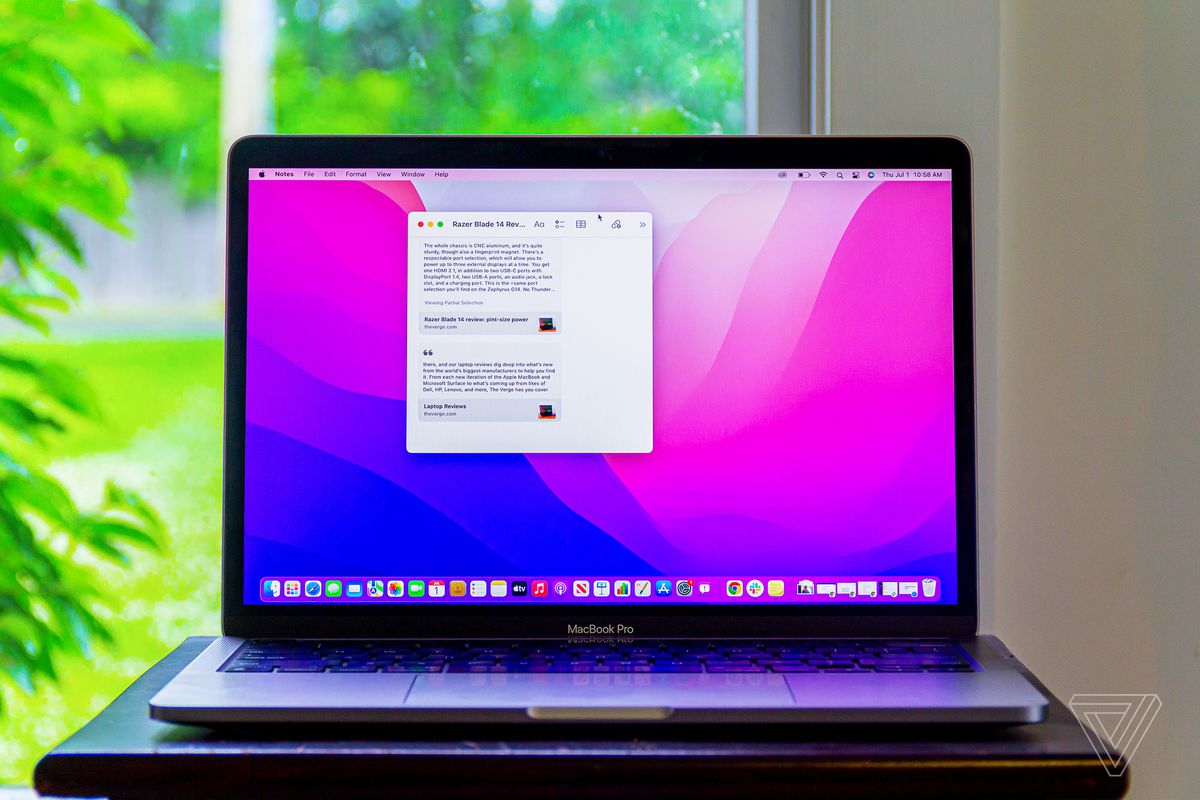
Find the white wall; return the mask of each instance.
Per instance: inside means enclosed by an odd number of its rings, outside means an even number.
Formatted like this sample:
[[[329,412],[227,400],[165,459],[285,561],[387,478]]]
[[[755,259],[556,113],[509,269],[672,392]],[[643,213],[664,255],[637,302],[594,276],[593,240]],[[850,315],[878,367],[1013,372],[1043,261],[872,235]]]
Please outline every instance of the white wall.
[[[952,132],[972,143],[976,165],[976,248],[983,628],[995,631],[1064,699],[1075,693],[1157,692],[1165,704],[1132,764],[1133,798],[1200,798],[1200,439],[1200,2],[1043,2],[838,0],[830,6],[832,132]]]
[[[1158,692],[1165,705],[1132,765],[1135,798],[1200,797],[1200,626],[1195,615],[1200,594],[1200,189],[1200,72],[1200,5],[1193,3],[1002,3],[1001,9],[1000,260],[998,332],[997,545],[995,630],[1057,692]]]

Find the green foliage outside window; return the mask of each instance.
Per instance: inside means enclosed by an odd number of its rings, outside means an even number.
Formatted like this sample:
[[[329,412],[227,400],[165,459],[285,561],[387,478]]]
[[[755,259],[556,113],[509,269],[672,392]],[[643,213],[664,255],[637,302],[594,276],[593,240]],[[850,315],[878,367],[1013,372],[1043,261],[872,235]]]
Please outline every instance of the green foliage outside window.
[[[83,257],[76,235],[83,224],[99,223],[125,236],[132,178],[168,181],[182,204],[214,202],[220,173],[221,0],[0,0],[0,323],[9,322],[0,346],[0,783],[26,781],[35,759],[109,702],[129,681],[189,634],[216,632],[218,602],[221,416],[221,344],[219,331],[160,333],[149,339],[98,327],[81,338],[44,337],[55,314],[78,313],[70,274]],[[743,0],[282,0],[276,3],[271,84],[273,129],[284,133],[734,133],[742,131]],[[165,542],[160,516],[170,522],[170,545],[158,558],[132,557]],[[129,490],[106,485],[105,475],[154,497],[156,512]],[[84,655],[85,646],[112,636],[112,644]]]
[[[562,3],[551,16],[525,0],[483,4],[460,0],[435,4],[362,3],[359,7],[373,9],[343,22],[334,3],[296,2],[295,15],[282,29],[275,71],[277,126],[287,132],[704,133],[737,132],[742,128],[742,43],[737,25],[743,4],[625,0]]]
[[[543,133],[672,134],[737,133],[743,130],[742,0],[565,0],[560,3],[513,0],[279,0],[277,30],[262,34],[275,42],[272,81],[274,130],[283,133]],[[122,65],[100,76],[102,89],[116,120],[116,147],[135,169],[172,176],[184,197],[198,201],[215,195],[220,167],[217,120],[220,73],[218,2],[181,2],[169,0],[118,0],[114,3],[145,28],[165,57]]]
[[[120,232],[128,189],[124,164],[96,145],[96,138],[113,121],[89,79],[90,66],[145,55],[149,44],[125,19],[91,2],[5,0],[0,5],[0,242],[0,316],[44,334],[50,332],[48,314],[67,311],[77,294],[70,278],[47,261],[47,250],[55,250],[80,263],[83,252],[63,212],[68,208]],[[96,611],[106,600],[94,577],[96,561],[127,562],[134,548],[158,548],[162,529],[156,513],[136,495],[109,482],[98,508],[81,509],[61,483],[40,467],[44,444],[77,418],[95,416],[98,404],[89,387],[70,369],[0,347],[0,677],[32,691],[37,680],[56,677],[55,665],[60,656],[83,653],[92,641],[110,635]]]

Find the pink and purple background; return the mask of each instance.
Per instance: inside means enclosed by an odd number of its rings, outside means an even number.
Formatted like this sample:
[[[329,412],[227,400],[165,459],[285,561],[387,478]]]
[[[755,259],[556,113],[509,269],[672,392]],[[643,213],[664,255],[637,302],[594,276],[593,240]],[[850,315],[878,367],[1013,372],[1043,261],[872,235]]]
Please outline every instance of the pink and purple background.
[[[956,603],[951,214],[950,182],[656,181],[648,170],[644,181],[251,181],[249,202],[244,601],[258,604],[262,576],[663,576],[788,574],[933,575],[942,579],[941,603]],[[405,449],[406,214],[421,211],[647,211],[654,214],[654,451],[649,454],[409,454]]]

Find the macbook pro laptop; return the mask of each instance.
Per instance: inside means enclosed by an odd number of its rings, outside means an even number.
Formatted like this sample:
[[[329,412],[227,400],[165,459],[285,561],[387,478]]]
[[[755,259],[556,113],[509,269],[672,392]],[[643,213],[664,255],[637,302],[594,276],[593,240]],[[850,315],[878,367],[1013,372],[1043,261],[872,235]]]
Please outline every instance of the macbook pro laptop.
[[[971,161],[963,142],[941,137],[253,137],[240,140],[229,153],[222,635],[149,702],[154,718],[185,723],[272,722],[1039,722],[1048,703],[997,639],[977,636],[976,493],[972,320]]]

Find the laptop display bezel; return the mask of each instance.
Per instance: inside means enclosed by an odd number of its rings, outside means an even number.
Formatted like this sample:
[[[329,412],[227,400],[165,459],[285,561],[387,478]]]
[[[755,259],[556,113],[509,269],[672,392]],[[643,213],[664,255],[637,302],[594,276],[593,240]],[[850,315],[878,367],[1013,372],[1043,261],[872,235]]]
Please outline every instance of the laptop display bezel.
[[[637,637],[895,636],[968,635],[977,631],[978,599],[971,156],[967,144],[953,137],[914,136],[844,137],[826,136],[516,137],[466,136],[264,136],[243,137],[232,146],[228,159],[222,622],[225,635],[264,637],[403,637],[542,638],[567,636],[568,625],[623,624]],[[248,198],[250,168],[496,168],[679,169],[812,167],[853,168],[865,165],[885,169],[950,169],[952,174],[954,344],[958,600],[956,604],[855,605],[585,604],[505,604],[256,605],[243,602]]]

